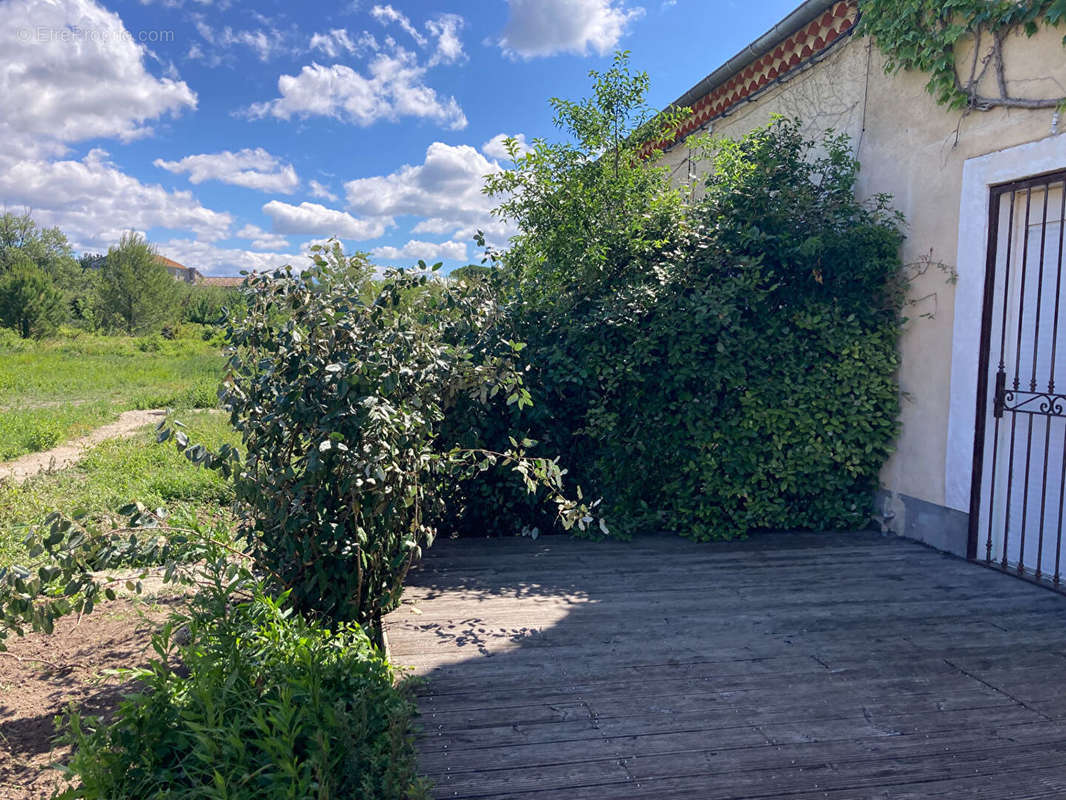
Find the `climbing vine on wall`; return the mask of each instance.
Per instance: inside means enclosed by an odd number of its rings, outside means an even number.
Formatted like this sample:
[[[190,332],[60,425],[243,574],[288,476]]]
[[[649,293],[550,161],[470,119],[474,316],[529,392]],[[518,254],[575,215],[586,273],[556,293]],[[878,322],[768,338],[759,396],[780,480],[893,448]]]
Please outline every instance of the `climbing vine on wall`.
[[[861,31],[870,36],[886,57],[886,71],[915,70],[931,73],[927,88],[938,102],[952,108],[985,110],[995,107],[1052,108],[1064,105],[1066,97],[1037,99],[1012,96],[1008,90],[1003,48],[1004,42],[1012,33],[1035,34],[1040,28],[1057,26],[1066,21],[1066,0],[860,0]],[[981,94],[979,88],[989,74],[994,77],[997,94]],[[964,60],[958,58],[958,45],[972,43],[972,55]]]

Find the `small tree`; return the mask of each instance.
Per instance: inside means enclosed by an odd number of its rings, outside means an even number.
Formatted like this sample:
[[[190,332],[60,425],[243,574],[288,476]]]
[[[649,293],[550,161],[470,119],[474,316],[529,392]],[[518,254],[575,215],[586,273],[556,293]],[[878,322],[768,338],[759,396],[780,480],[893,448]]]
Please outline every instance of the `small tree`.
[[[109,249],[100,277],[99,294],[101,310],[129,333],[141,333],[161,326],[175,317],[179,306],[180,294],[178,285],[156,258],[155,248],[139,235],[131,232],[123,235],[118,245]]]
[[[376,282],[358,255],[347,260],[337,247],[315,247],[314,266],[297,275],[290,266],[272,273],[249,276],[242,290],[248,308],[226,327],[233,350],[221,395],[248,453],[242,460],[228,444],[215,453],[193,445],[179,428],[162,427],[160,439],[172,438],[190,460],[233,475],[249,551],[263,572],[273,575],[298,610],[338,622],[357,620],[381,640],[380,617],[398,602],[408,568],[433,541],[455,486],[500,465],[520,474],[529,490],[540,489],[554,506],[564,527],[586,528],[593,520],[587,507],[562,496],[562,473],[555,460],[527,458],[528,443],[514,438],[497,450],[468,446],[469,431],[444,424],[449,411],[466,402],[483,407],[499,397],[519,407],[530,402],[515,361],[523,346],[505,338],[499,325],[504,312],[485,283],[440,282],[423,273],[389,272]]]
[[[60,286],[69,287],[77,284],[80,271],[67,238],[58,227],[41,228],[28,213],[17,215],[9,212],[0,215],[0,273],[5,272],[26,258]]]
[[[66,310],[62,293],[45,273],[25,256],[11,262],[0,279],[0,325],[13,328],[24,338],[39,337],[50,332],[66,318]]]
[[[671,184],[668,170],[645,157],[644,145],[672,137],[688,110],[659,113],[645,103],[649,82],[647,73],[631,71],[627,52],[618,52],[609,70],[589,72],[593,82],[593,96],[577,102],[552,97],[556,125],[567,134],[567,141],[551,143],[539,138],[528,152],[520,155],[516,139],[505,140],[515,168],[487,175],[484,192],[501,203],[492,213],[517,225],[520,232],[502,259],[524,299],[538,306],[567,310],[576,299],[607,294],[645,269],[649,260],[677,240],[682,214],[683,193]]]

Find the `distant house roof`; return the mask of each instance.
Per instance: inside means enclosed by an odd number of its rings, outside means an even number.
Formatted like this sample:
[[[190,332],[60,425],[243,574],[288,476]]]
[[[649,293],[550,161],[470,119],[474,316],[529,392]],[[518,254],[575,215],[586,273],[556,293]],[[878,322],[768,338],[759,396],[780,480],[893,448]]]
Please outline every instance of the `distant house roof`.
[[[244,281],[244,277],[222,276],[205,276],[196,269],[184,265],[172,259],[156,254],[154,261],[167,269],[170,274],[178,280],[199,285],[227,287],[239,287]],[[86,267],[92,269],[101,269],[107,256],[101,255],[85,263]]]
[[[196,271],[195,269],[187,267],[173,260],[158,254],[155,257],[156,261],[164,266],[173,270],[192,271]]]
[[[238,287],[242,285],[245,279],[240,277],[202,276],[197,283],[208,286],[233,287]]]

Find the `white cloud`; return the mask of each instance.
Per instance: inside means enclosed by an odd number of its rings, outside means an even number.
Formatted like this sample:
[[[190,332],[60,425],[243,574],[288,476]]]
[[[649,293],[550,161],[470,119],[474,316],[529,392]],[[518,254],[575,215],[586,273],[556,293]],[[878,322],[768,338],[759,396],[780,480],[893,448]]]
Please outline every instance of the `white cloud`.
[[[150,121],[196,107],[196,95],[183,80],[155,77],[145,69],[144,58],[151,53],[125,28],[120,17],[91,0],[4,0],[0,5],[0,103],[0,138],[7,153],[20,153],[32,157],[65,153],[67,143],[102,137],[128,141],[151,133]]]
[[[261,62],[266,62],[280,52],[287,52],[284,33],[273,26],[268,19],[259,14],[258,19],[266,26],[256,29],[236,30],[229,26],[217,29],[201,18],[196,21],[195,25],[199,34],[210,47],[206,50],[195,42],[187,52],[187,58],[201,60],[212,66],[217,66],[223,63],[237,64],[237,60],[232,51],[237,47],[245,47],[251,50]]]
[[[345,212],[325,207],[319,204],[305,202],[297,206],[275,200],[264,205],[261,210],[271,218],[274,232],[282,234],[334,236],[359,240],[372,239],[381,236],[392,221],[386,218],[358,219]]]
[[[467,248],[465,243],[454,241],[449,241],[437,243],[415,240],[411,240],[399,248],[392,246],[385,246],[374,248],[369,252],[374,258],[386,260],[407,259],[420,259],[430,262],[446,259],[457,260],[467,260]]]
[[[326,33],[314,33],[310,40],[309,49],[313,51],[318,50],[322,52],[329,58],[337,58],[343,55],[353,55],[380,50],[380,46],[374,36],[367,31],[363,31],[357,38],[353,40],[346,29],[332,29]]]
[[[413,26],[408,17],[390,5],[375,5],[371,10],[371,15],[383,25],[394,23],[410,35],[420,46],[424,46],[427,42],[426,38]]]
[[[423,81],[427,69],[419,64],[414,54],[396,46],[391,53],[379,53],[370,62],[367,76],[346,65],[336,64],[327,67],[314,63],[304,67],[298,75],[281,75],[278,80],[279,97],[271,101],[253,104],[248,110],[249,117],[260,118],[268,115],[283,119],[318,115],[331,117],[362,126],[367,126],[381,119],[395,120],[405,116],[429,119],[453,130],[466,128],[467,120],[454,97],[443,99]]]
[[[453,130],[465,129],[467,120],[455,97],[442,97],[425,82],[429,69],[440,64],[455,63],[466,58],[458,33],[466,22],[456,14],[440,14],[425,24],[436,44],[425,62],[418,54],[401,46],[389,35],[382,44],[366,30],[355,39],[346,29],[338,28],[311,36],[309,50],[321,52],[327,59],[335,60],[345,56],[370,56],[366,67],[358,69],[346,63],[304,65],[298,75],[284,74],[278,77],[279,96],[272,100],[254,103],[243,113],[252,118],[274,117],[283,119],[327,116],[365,127],[382,119],[395,120],[405,117],[429,119]],[[405,15],[389,5],[376,5],[371,13],[383,23],[395,23],[411,34],[421,48],[429,45],[430,39],[420,34]]]
[[[347,203],[352,210],[373,217],[392,217],[406,214],[450,221],[455,227],[487,217],[494,203],[481,192],[484,175],[500,169],[496,163],[487,159],[476,149],[468,145],[452,146],[435,141],[427,149],[424,162],[419,165],[405,165],[392,174],[352,180],[345,184]]]
[[[415,225],[412,229],[413,233],[445,234],[456,229],[456,221],[437,217],[422,220]]]
[[[242,270],[268,271],[288,264],[301,269],[309,263],[305,254],[289,252],[260,252],[239,248],[228,248],[193,239],[181,238],[174,238],[169,240],[155,243],[161,255],[171,258],[186,266],[195,268],[205,274],[228,275],[235,275]]]
[[[449,13],[444,13],[426,22],[426,28],[437,41],[435,50],[429,62],[430,66],[442,63],[449,64],[465,61],[466,57],[462,43],[459,37],[459,31],[465,26],[465,20],[460,15]]]
[[[123,172],[109,160],[106,151],[94,148],[84,159],[52,161],[26,159],[0,158],[0,196],[9,207],[27,207],[39,223],[50,226],[58,225],[79,249],[103,249],[117,241],[123,232],[130,229],[145,231],[154,228],[185,230],[206,241],[227,237],[232,220],[231,215],[206,208],[188,191],[169,191],[157,184],[146,184]]]
[[[644,14],[643,8],[627,8],[622,0],[508,0],[510,15],[498,44],[506,54],[526,58],[546,56],[567,52],[585,55],[592,51],[603,55],[615,48],[630,23]]]
[[[255,250],[281,250],[289,247],[289,240],[284,236],[268,232],[252,224],[247,224],[236,233],[236,237],[251,240],[251,247]]]
[[[309,187],[311,195],[315,197],[335,202],[339,199],[337,195],[330,190],[329,187],[313,179],[309,181]]]
[[[177,161],[153,160],[155,166],[176,174],[188,173],[190,182],[196,184],[212,180],[267,192],[292,193],[299,184],[299,179],[292,165],[283,163],[263,148],[248,148],[235,152],[227,151],[211,154],[199,154],[187,156]]]
[[[490,158],[509,161],[510,157],[504,145],[504,140],[510,135],[503,133],[499,133],[481,146],[481,151]],[[516,141],[518,146],[517,154],[520,156],[530,151],[524,134],[519,133],[512,136]]]

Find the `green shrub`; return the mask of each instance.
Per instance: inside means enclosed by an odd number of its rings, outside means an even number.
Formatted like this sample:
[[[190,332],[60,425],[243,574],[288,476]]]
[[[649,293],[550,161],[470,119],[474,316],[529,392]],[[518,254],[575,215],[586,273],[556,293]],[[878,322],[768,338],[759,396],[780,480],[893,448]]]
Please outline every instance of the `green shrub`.
[[[10,328],[4,327],[0,327],[0,353],[11,353],[22,352],[32,347],[31,343],[21,337],[17,332]]]
[[[592,521],[587,508],[561,495],[562,476],[554,460],[525,458],[524,444],[512,439],[493,451],[467,446],[461,432],[442,425],[450,408],[489,405],[498,396],[519,407],[529,400],[513,361],[523,346],[500,335],[501,310],[488,284],[437,282],[424,273],[392,272],[375,285],[361,257],[345,258],[338,248],[315,251],[315,265],[299,274],[290,267],[249,278],[244,289],[247,314],[226,327],[233,353],[221,396],[246,453],[243,463],[229,444],[215,452],[189,442],[186,432],[168,427],[160,431],[161,442],[172,437],[189,459],[232,475],[249,554],[287,590],[297,611],[340,622],[357,620],[380,642],[380,617],[398,602],[408,568],[434,540],[452,485],[499,465],[517,473],[528,488],[542,487],[563,525],[585,527]]]
[[[207,592],[197,600],[189,617],[178,617],[152,638],[158,657],[148,668],[129,673],[140,683],[137,693],[124,698],[110,723],[72,713],[66,739],[75,749],[67,770],[74,784],[59,796],[67,799],[158,798],[200,797],[230,800],[403,799],[425,795],[416,777],[410,724],[414,708],[404,689],[395,685],[395,675],[358,626],[349,623],[330,630],[306,621],[260,591],[252,599],[232,605],[227,592]],[[177,647],[173,633],[177,625],[187,625],[188,641]]]
[[[707,145],[712,164],[705,199],[659,230],[672,230],[671,243],[648,255],[644,231],[618,232],[641,241],[605,250],[598,273],[568,282],[557,256],[559,236],[570,235],[578,249],[586,234],[551,216],[549,202],[538,211],[538,225],[524,232],[502,260],[509,283],[511,335],[526,342],[527,383],[534,400],[532,411],[515,420],[513,409],[493,408],[476,423],[487,447],[508,430],[518,430],[566,455],[563,464],[576,480],[604,498],[605,514],[617,532],[664,527],[698,539],[731,538],[765,528],[841,529],[864,526],[879,471],[892,449],[898,426],[897,344],[900,322],[900,221],[883,195],[858,204],[853,193],[858,166],[846,137],[828,134],[816,142],[803,138],[795,121],[781,119],[740,139]],[[483,527],[502,506],[527,526],[541,523],[502,474],[476,492],[468,489],[459,528]],[[592,193],[591,207],[611,200],[597,185],[584,183],[585,164],[539,175],[530,163],[526,180],[553,184],[568,197]],[[669,208],[666,175],[628,196],[629,212],[646,219]],[[626,164],[638,158],[633,148],[619,159]],[[566,290],[544,295],[544,286],[561,286]],[[587,233],[599,242],[602,230]]]
[[[164,349],[165,341],[163,337],[159,334],[153,334],[148,336],[138,337],[135,341],[137,349],[142,352],[147,353],[157,353]]]
[[[557,328],[562,334],[530,345],[550,352],[548,374],[567,385],[562,397],[582,397],[574,431],[575,473],[604,496],[617,527],[666,527],[696,538],[729,538],[766,528],[838,529],[860,527],[868,520],[869,501],[897,433],[900,232],[883,196],[864,206],[854,200],[855,163],[845,136],[805,141],[796,122],[780,120],[741,139],[718,144],[705,200],[694,210],[694,232],[674,256],[655,265],[656,282],[635,282],[617,295],[595,302],[583,318]]]

